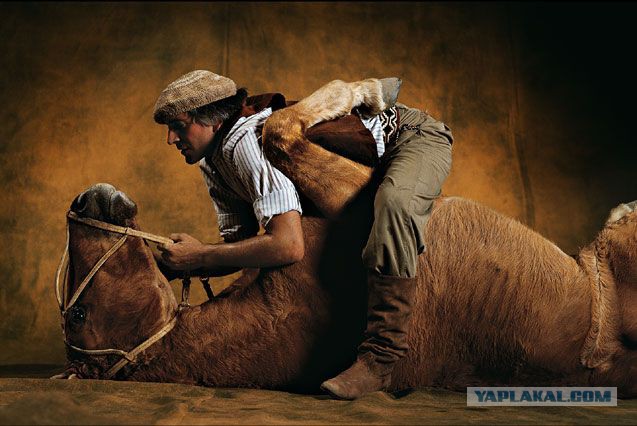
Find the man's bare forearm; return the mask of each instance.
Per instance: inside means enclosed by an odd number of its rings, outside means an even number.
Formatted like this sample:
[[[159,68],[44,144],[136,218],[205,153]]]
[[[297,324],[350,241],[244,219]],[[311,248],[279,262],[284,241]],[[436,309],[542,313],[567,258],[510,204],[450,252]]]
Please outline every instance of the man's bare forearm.
[[[200,260],[201,269],[244,268],[256,268],[278,266],[293,263],[303,259],[303,249],[284,237],[282,238],[268,234],[263,234],[239,242],[203,245]]]
[[[242,269],[239,267],[213,267],[211,268],[200,268],[192,270],[188,273],[192,277],[219,277],[232,274]],[[154,253],[153,254],[160,271],[166,278],[169,281],[179,278],[180,279],[184,277],[184,271],[173,269],[162,261],[161,255]]]
[[[222,274],[242,268],[255,268],[279,266],[296,262],[302,259],[304,255],[304,244],[300,218],[300,214],[294,210],[273,217],[266,226],[266,233],[237,242],[217,244],[205,244],[186,234],[171,234],[171,238],[176,243],[158,247],[162,253],[162,261],[172,269],[176,270],[203,271],[210,271],[213,276]]]

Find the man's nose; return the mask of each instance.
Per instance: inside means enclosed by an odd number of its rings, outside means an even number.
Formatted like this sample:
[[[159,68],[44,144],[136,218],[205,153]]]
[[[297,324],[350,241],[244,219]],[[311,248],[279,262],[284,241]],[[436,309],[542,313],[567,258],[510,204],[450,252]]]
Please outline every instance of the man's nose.
[[[177,134],[172,130],[168,130],[167,141],[167,142],[170,146],[179,141],[179,138]]]

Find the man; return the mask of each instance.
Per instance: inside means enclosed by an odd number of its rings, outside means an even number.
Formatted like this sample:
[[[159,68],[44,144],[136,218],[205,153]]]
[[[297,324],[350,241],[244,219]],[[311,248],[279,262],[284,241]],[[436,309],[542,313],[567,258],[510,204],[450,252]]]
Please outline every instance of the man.
[[[178,270],[205,269],[215,275],[222,275],[241,268],[277,266],[296,262],[304,257],[303,235],[300,223],[301,207],[294,185],[272,166],[260,153],[258,142],[258,128],[272,112],[270,108],[251,116],[249,110],[243,108],[247,95],[245,89],[238,90],[232,80],[203,71],[194,71],[179,79],[167,87],[157,101],[154,117],[157,122],[168,125],[168,144],[177,146],[188,164],[199,164],[215,206],[221,233],[227,244],[203,244],[187,234],[170,235],[176,244],[163,248],[162,257],[168,266]],[[265,229],[265,234],[256,236],[260,223]]]
[[[242,89],[237,90],[233,80],[205,71],[194,71],[179,78],[164,90],[156,103],[154,117],[156,122],[168,125],[168,144],[178,147],[188,164],[199,163],[216,208],[220,229],[226,244],[206,245],[185,234],[170,235],[176,243],[162,248],[162,260],[170,267],[178,270],[242,268],[275,266],[296,262],[303,257],[303,238],[300,221],[301,207],[294,185],[264,157],[259,142],[262,126],[277,105],[273,97],[267,105],[246,104],[247,93]],[[389,387],[393,364],[405,355],[408,349],[406,338],[415,286],[417,256],[425,250],[422,233],[434,199],[439,196],[442,184],[450,170],[452,136],[448,127],[420,111],[397,104],[376,117],[361,116],[361,121],[375,141],[384,177],[375,197],[373,226],[362,257],[368,272],[368,323],[364,341],[359,347],[357,361],[349,369],[322,384],[322,388],[339,398],[351,399]],[[265,229],[265,234],[256,236],[260,223]]]

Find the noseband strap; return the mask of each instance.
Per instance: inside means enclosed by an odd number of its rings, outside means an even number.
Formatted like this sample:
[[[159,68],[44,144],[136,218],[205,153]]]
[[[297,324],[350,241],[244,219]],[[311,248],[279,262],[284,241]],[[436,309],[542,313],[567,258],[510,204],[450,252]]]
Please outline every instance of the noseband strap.
[[[125,235],[129,235],[142,238],[146,240],[162,244],[172,244],[174,241],[168,238],[145,232],[144,232],[127,227],[120,226],[86,217],[80,217],[74,211],[69,211],[67,215],[68,218],[78,222],[86,224],[92,227],[121,234]]]
[[[128,352],[116,349],[90,350],[79,348],[72,345],[67,342],[67,346],[75,351],[89,355],[95,356],[118,355],[123,357],[104,374],[104,379],[110,379],[122,368],[129,363],[134,363],[139,354],[158,341],[173,329],[177,320],[176,314],[168,323],[152,336]]]

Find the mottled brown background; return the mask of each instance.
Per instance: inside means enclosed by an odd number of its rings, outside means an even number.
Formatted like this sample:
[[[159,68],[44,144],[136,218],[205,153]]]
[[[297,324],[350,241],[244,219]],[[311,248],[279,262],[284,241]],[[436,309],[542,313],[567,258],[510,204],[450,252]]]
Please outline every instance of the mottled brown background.
[[[472,198],[521,220],[572,253],[592,239],[612,206],[637,198],[637,174],[632,129],[635,120],[636,68],[631,64],[635,43],[635,5],[458,3],[138,3],[0,3],[0,154],[2,193],[0,229],[3,244],[0,259],[0,364],[63,362],[64,352],[52,284],[55,269],[64,244],[65,212],[74,196],[95,182],[111,182],[138,201],[143,229],[162,235],[183,230],[210,242],[219,240],[213,209],[197,167],[186,167],[177,151],[165,144],[165,130],[152,122],[152,107],[160,91],[179,75],[194,69],[209,69],[229,76],[252,92],[281,91],[291,99],[301,98],[331,79],[355,80],[373,76],[401,76],[404,81],[400,101],[425,109],[451,126],[456,138],[453,169],[444,193]]]

